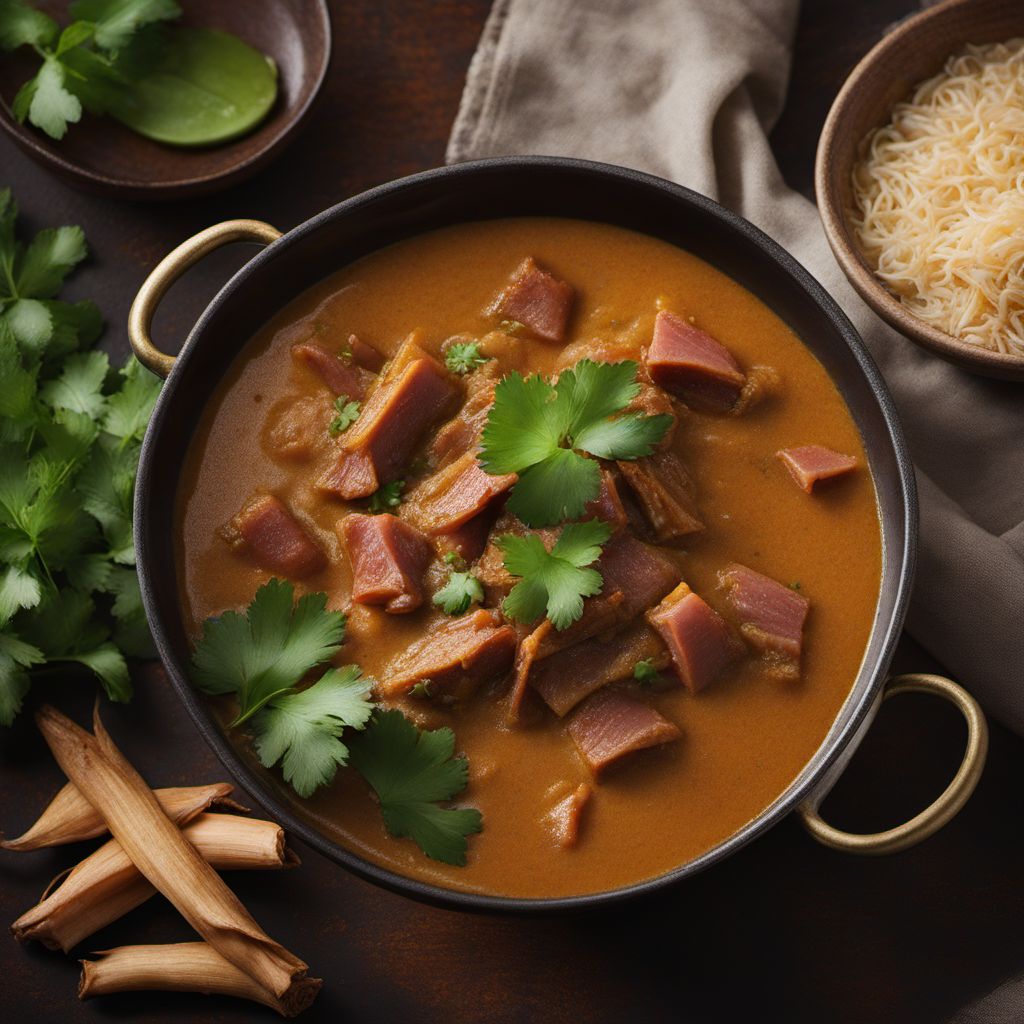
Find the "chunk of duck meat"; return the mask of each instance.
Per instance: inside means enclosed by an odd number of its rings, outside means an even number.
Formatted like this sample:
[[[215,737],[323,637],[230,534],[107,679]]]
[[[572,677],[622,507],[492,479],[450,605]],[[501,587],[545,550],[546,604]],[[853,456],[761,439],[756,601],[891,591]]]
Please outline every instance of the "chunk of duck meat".
[[[318,544],[313,540],[280,499],[270,493],[253,497],[233,519],[225,534],[233,548],[244,553],[264,570],[293,579],[302,579],[326,567],[326,558]]]
[[[693,484],[679,456],[673,452],[658,452],[651,456],[633,461],[621,461],[617,463],[619,470],[643,511],[656,539],[662,543],[673,543],[704,529],[695,501]]]
[[[680,583],[660,604],[647,613],[648,622],[658,631],[668,647],[677,673],[684,684],[693,692],[698,692],[710,685],[739,654],[741,645],[735,640],[723,618],[684,583]]]
[[[607,469],[602,467],[600,490],[597,497],[587,504],[583,519],[597,518],[612,526],[613,531],[617,531],[627,524],[627,516],[619,492],[615,476]]]
[[[518,267],[509,283],[491,306],[490,313],[521,323],[540,339],[558,343],[564,341],[574,295],[573,287],[540,268],[532,257],[528,257]]]
[[[747,379],[733,355],[714,338],[673,313],[661,309],[656,318],[652,342],[645,354],[645,365],[653,382],[692,405],[713,411],[728,412],[736,405]]]
[[[599,778],[609,766],[638,751],[659,746],[679,739],[682,734],[679,728],[646,703],[614,688],[605,688],[590,696],[573,714],[568,723],[567,731],[594,777]]]
[[[351,513],[342,520],[340,528],[341,537],[348,553],[353,573],[352,601],[368,605],[383,605],[388,612],[399,614],[411,612],[424,603],[423,574],[432,557],[432,549],[425,537],[418,530],[391,514],[367,515]]]
[[[329,444],[328,426],[332,418],[330,399],[326,395],[306,396],[282,398],[272,406],[261,434],[261,448],[275,461],[299,463],[308,461]]]
[[[429,696],[443,700],[460,700],[470,696],[483,683],[503,677],[512,666],[517,642],[515,630],[509,625],[501,624],[493,611],[480,609],[452,620],[445,621],[429,631],[392,662],[383,674],[378,685],[385,696],[391,697],[406,693],[419,683],[429,683]]]
[[[466,399],[458,413],[439,428],[430,444],[428,451],[433,462],[441,467],[468,451],[475,451],[480,447],[482,434],[494,399],[494,389],[501,376],[499,364],[493,360],[466,378]]]
[[[798,486],[807,493],[811,493],[818,482],[845,475],[853,471],[857,465],[857,458],[840,453],[819,445],[807,445],[778,451],[776,454],[789,471]]]
[[[353,363],[358,366],[375,374],[379,373],[386,361],[385,356],[376,348],[360,339],[357,335],[351,334],[348,339],[347,350]]]
[[[498,607],[518,580],[504,569],[504,554],[494,541],[507,533],[522,537],[531,532],[540,537],[545,546],[549,551],[557,540],[560,531],[555,528],[547,528],[531,531],[515,516],[507,512],[502,512],[494,524],[487,544],[475,567],[475,573],[484,587],[486,604],[492,607]]]
[[[556,844],[560,849],[573,849],[579,841],[583,813],[592,796],[592,787],[586,783],[580,783],[571,792],[556,803],[547,813],[546,820]]]
[[[302,343],[292,347],[291,354],[294,361],[311,369],[335,395],[345,395],[351,400],[362,401],[376,375],[356,364],[352,359],[329,351],[321,345],[313,343]]]
[[[491,475],[482,469],[474,451],[467,451],[459,458],[425,479],[408,494],[403,506],[403,515],[425,532],[434,535],[452,532],[483,512],[512,487],[518,478],[515,474]]]
[[[435,548],[442,559],[450,553],[453,553],[466,562],[473,562],[481,557],[487,545],[495,517],[493,510],[487,510],[448,533],[436,535],[433,539]]]
[[[618,634],[606,640],[595,639],[570,647],[552,655],[533,666],[529,682],[555,714],[562,718],[585,698],[608,684],[632,677],[637,662],[648,661],[656,669],[666,668],[670,661],[669,652],[658,634],[645,622],[639,621],[628,626]]]
[[[596,565],[604,580],[603,594],[619,591],[626,595],[620,613],[620,622],[625,622],[637,617],[667,594],[679,582],[680,576],[678,565],[667,551],[645,543],[622,531],[607,542]]]
[[[367,400],[357,421],[342,435],[341,452],[336,462],[318,482],[320,490],[348,500],[369,496],[382,485],[397,478],[429,428],[443,416],[457,392],[449,377],[432,357],[412,359],[397,367],[398,357]]]
[[[799,664],[802,648],[804,627],[810,604],[807,598],[784,584],[742,565],[732,563],[722,572],[720,578],[727,591],[727,600],[740,622],[740,634],[755,648],[766,653],[774,674],[782,678],[795,678],[799,676]]]

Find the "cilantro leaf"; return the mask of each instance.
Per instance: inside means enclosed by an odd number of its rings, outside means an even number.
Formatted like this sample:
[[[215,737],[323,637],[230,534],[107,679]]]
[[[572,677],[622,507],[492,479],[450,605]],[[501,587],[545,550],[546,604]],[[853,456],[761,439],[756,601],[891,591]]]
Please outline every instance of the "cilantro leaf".
[[[52,138],[59,140],[64,137],[69,123],[76,123],[81,119],[82,105],[79,99],[66,88],[65,66],[53,56],[47,56],[36,76],[22,89],[30,89],[30,99],[26,95],[27,107],[21,103],[17,103],[18,112],[24,110],[24,116],[19,117],[19,121],[29,120]]]
[[[583,598],[599,594],[603,585],[603,579],[597,570],[590,567],[600,556],[602,546],[612,534],[610,525],[596,518],[585,522],[567,524],[549,553],[539,535],[531,534],[522,537],[509,534],[496,538],[495,543],[503,553],[505,570],[520,579],[503,602],[503,610],[512,618],[525,623],[533,622],[545,613],[556,629],[563,630],[581,617],[583,610]]]
[[[350,740],[350,760],[378,795],[387,830],[394,837],[411,837],[427,856],[445,863],[461,866],[466,862],[467,836],[480,831],[482,824],[481,812],[472,808],[442,808],[437,802],[453,799],[468,783],[468,763],[464,757],[454,757],[454,733],[448,728],[421,732],[398,710],[377,713],[366,730]]]
[[[357,401],[350,401],[347,395],[342,395],[335,399],[333,406],[337,413],[329,425],[328,430],[331,436],[336,436],[344,432],[358,419],[361,408],[361,403]]]
[[[113,643],[106,642],[89,651],[70,654],[59,660],[68,660],[80,663],[91,669],[99,678],[106,694],[112,701],[124,703],[131,699],[132,687],[126,663],[123,654]]]
[[[401,492],[404,486],[405,480],[396,480],[381,486],[370,496],[367,508],[370,513],[375,514],[385,512],[401,504]]]
[[[106,50],[116,51],[123,47],[142,26],[160,21],[175,19],[181,15],[181,9],[175,0],[77,0],[70,7],[70,12],[74,18],[95,24],[95,37],[97,45]]]
[[[198,686],[209,694],[236,693],[240,711],[232,724],[239,725],[257,712],[274,697],[291,692],[306,673],[335,654],[344,640],[345,617],[342,613],[326,610],[326,594],[306,594],[295,603],[292,584],[274,578],[258,590],[245,613],[229,611],[204,623],[202,637],[194,650],[193,661]]]
[[[657,682],[661,680],[661,675],[658,669],[654,667],[652,659],[649,658],[638,661],[634,666],[633,675],[634,679],[644,684],[648,684]]]
[[[491,474],[518,473],[507,508],[529,526],[544,527],[581,516],[600,490],[600,467],[580,451],[597,457],[631,460],[649,455],[672,423],[668,415],[620,414],[638,394],[636,362],[598,363],[585,359],[560,374],[554,385],[537,376],[525,378],[514,372],[499,382],[484,431],[480,463]]]
[[[29,688],[30,682],[26,670],[44,661],[43,653],[36,647],[22,640],[15,634],[5,631],[0,633],[0,725],[9,726],[20,709],[23,699]]]
[[[256,751],[263,765],[269,768],[281,760],[284,778],[300,797],[309,797],[318,788],[331,782],[338,766],[347,764],[349,751],[340,738],[345,728],[363,729],[373,712],[373,705],[368,699],[372,682],[363,677],[358,666],[351,665],[340,669],[329,670],[315,684],[300,692],[288,693],[274,698],[252,720]]]
[[[0,623],[9,621],[18,610],[32,608],[39,604],[41,596],[41,586],[39,578],[25,567],[9,565],[0,577]]]
[[[444,587],[437,591],[433,598],[433,603],[439,606],[447,615],[460,615],[467,611],[473,601],[480,602],[484,600],[484,591],[481,583],[472,573],[453,571]]]
[[[118,391],[108,397],[106,414],[102,424],[104,430],[124,443],[132,440],[141,441],[162,386],[159,378],[144,367],[134,357],[129,359],[121,371],[122,382]]]
[[[15,281],[16,292],[19,296],[40,299],[51,298],[56,295],[68,273],[87,256],[87,248],[82,228],[75,226],[65,226],[54,229],[45,229],[39,232],[28,246],[19,264]]]
[[[0,50],[12,50],[24,45],[43,47],[51,45],[57,37],[59,30],[57,22],[43,12],[36,10],[20,0],[0,0]]]
[[[481,355],[479,343],[474,342],[470,343],[457,343],[450,345],[445,354],[445,364],[451,372],[463,375],[482,365],[488,361],[487,357]]]
[[[41,399],[55,409],[67,409],[84,414],[95,420],[99,417],[105,406],[103,386],[109,371],[109,360],[105,353],[96,351],[71,355],[66,359],[59,377],[46,383],[40,391]]]

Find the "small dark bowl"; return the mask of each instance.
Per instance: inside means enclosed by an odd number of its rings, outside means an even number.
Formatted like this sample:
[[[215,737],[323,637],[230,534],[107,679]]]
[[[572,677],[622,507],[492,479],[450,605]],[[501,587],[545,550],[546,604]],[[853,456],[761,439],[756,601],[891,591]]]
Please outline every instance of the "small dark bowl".
[[[71,125],[65,137],[57,142],[29,123],[19,124],[8,109],[20,85],[33,74],[39,62],[20,54],[0,55],[0,126],[28,156],[82,190],[132,200],[164,200],[209,193],[227,187],[255,173],[284,149],[306,118],[326,76],[331,53],[331,27],[326,0],[287,2],[276,0],[195,0],[184,5],[183,24],[229,31],[274,60],[278,70],[279,95],[267,118],[250,134],[222,145],[196,149],[170,147],[140,136],[112,118],[84,114],[80,123]],[[38,4],[66,24],[68,4],[52,2]]]
[[[839,266],[866,303],[883,319],[910,340],[962,368],[984,376],[1024,381],[1024,358],[983,349],[963,341],[916,317],[883,285],[860,251],[849,216],[853,206],[851,173],[855,164],[863,155],[868,133],[890,121],[893,105],[909,97],[917,85],[939,72],[948,57],[968,43],[981,44],[1004,41],[1024,34],[1024,4],[1019,0],[949,0],[907,19],[885,37],[859,62],[847,79],[828,114],[818,144],[815,172],[815,190],[824,230]]]
[[[840,308],[796,260],[756,227],[704,196],[658,178],[622,168],[561,158],[522,157],[487,160],[428,171],[370,190],[311,218],[264,248],[231,279],[202,314],[173,365],[154,412],[143,447],[135,498],[135,535],[141,586],[148,620],[171,681],[195,723],[230,772],[283,824],[320,852],[363,877],[410,896],[459,909],[497,911],[547,911],[596,906],[644,894],[691,875],[733,853],[803,804],[839,773],[866,730],[878,702],[906,610],[915,564],[917,510],[913,471],[888,390],[856,332]],[[459,222],[526,215],[569,217],[615,224],[659,238],[695,253],[759,297],[793,328],[827,370],[846,402],[863,439],[876,488],[883,540],[882,578],[873,628],[858,675],[823,744],[795,779],[773,803],[728,839],[664,875],[613,890],[565,898],[521,899],[458,891],[408,878],[374,864],[318,831],[235,748],[190,680],[190,645],[183,621],[174,552],[176,494],[185,454],[208,401],[252,335],[285,305],[330,272],[390,243]],[[233,237],[274,237],[273,229],[255,222],[233,222],[245,229]],[[160,369],[152,350],[133,337],[137,352]],[[200,236],[187,245],[197,252],[208,250]],[[183,262],[179,252],[164,263]]]

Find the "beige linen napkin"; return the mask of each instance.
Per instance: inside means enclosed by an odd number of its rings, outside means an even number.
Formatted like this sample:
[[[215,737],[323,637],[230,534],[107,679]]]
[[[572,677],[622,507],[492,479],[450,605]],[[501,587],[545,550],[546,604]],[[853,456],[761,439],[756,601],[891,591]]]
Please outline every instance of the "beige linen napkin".
[[[922,351],[884,325],[853,292],[830,254],[814,205],[784,185],[766,138],[784,101],[799,0],[496,0],[471,67],[447,154],[449,162],[511,154],[570,155],[634,167],[675,181],[712,197],[752,221],[795,255],[841,304],[867,342],[896,399],[917,469],[922,510],[919,564],[907,629],[983,701],[990,713],[1024,734],[1024,386],[986,380],[967,374]]]

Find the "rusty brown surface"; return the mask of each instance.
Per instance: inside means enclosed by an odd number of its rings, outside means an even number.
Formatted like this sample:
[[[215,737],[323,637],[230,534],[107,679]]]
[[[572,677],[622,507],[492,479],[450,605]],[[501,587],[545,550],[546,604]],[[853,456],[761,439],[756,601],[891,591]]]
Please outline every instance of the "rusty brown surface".
[[[517,919],[462,915],[419,905],[361,882],[306,849],[301,869],[281,874],[240,874],[228,879],[267,931],[309,961],[326,986],[306,1020],[438,1024],[786,1021],[840,1024],[934,1024],[1024,965],[1022,861],[1024,828],[1020,794],[1024,742],[996,727],[988,769],[974,798],[951,825],[919,848],[890,858],[858,860],[817,847],[791,819],[717,868],[655,898],[606,912],[549,919]],[[468,64],[487,10],[488,0],[350,0],[333,4],[335,56],[324,96],[302,137],[274,165],[229,192],[182,205],[142,206],[86,197],[59,183],[0,139],[0,184],[11,184],[30,224],[82,223],[96,256],[74,279],[73,294],[95,298],[108,318],[105,348],[121,357],[127,350],[124,326],[130,301],[148,268],[181,239],[216,220],[255,216],[285,228],[370,185],[440,163]],[[891,701],[827,808],[832,821],[851,829],[892,825],[939,792],[959,758],[964,732],[955,712],[917,697]],[[772,140],[789,182],[807,191],[818,128],[847,70],[889,22],[912,8],[914,0],[867,0],[854,7],[829,0],[806,0],[788,105]],[[0,1020],[9,1021],[247,1022],[276,1019],[267,1010],[222,999],[159,995],[123,996],[81,1005],[75,999],[78,970],[73,958],[0,938]],[[158,667],[136,671],[137,696],[130,706],[106,706],[105,719],[116,740],[154,785],[178,785],[223,778],[223,772],[185,716]],[[17,834],[54,794],[62,779],[26,715],[0,737],[0,828]],[[69,848],[24,855],[0,854],[0,919],[9,922],[36,900],[50,878],[82,854]],[[220,253],[173,288],[157,320],[157,338],[172,348],[244,252]],[[162,899],[154,899],[83,946],[83,952],[121,944],[188,940],[189,929]],[[35,687],[28,709],[45,697],[84,722],[92,702],[92,683],[71,678]],[[898,666],[905,671],[935,668],[918,648],[905,641]]]

